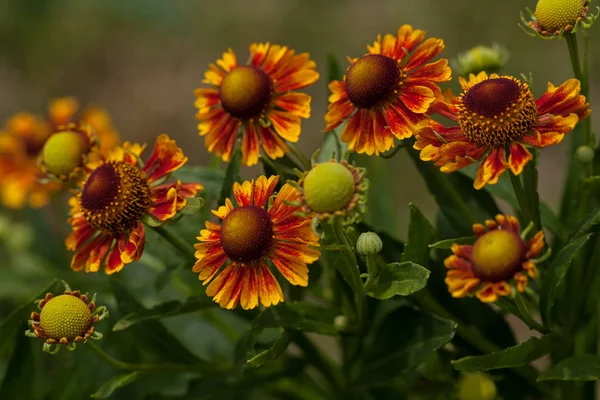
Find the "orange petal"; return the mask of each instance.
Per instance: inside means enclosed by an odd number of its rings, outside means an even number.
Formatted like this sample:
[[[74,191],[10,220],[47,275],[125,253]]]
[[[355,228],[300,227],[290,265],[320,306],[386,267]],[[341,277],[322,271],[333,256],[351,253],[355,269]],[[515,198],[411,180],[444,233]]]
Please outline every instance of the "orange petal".
[[[435,93],[428,87],[424,86],[414,85],[407,81],[407,84],[400,89],[400,97],[402,101],[410,111],[421,114],[426,112],[435,99]]]
[[[233,186],[233,194],[239,207],[252,205],[260,207],[264,207],[275,189],[279,180],[279,176],[272,176],[267,179],[266,176],[260,176],[254,181],[244,181],[241,185],[236,182]]]
[[[264,263],[260,263],[256,272],[257,276],[260,301],[263,306],[267,307],[278,304],[280,302],[284,301],[284,297],[280,286],[270,270]]]
[[[284,111],[272,110],[268,112],[267,116],[273,125],[274,129],[280,137],[293,143],[297,142],[301,131],[301,123],[299,117],[288,112]]]
[[[505,170],[507,166],[505,150],[502,148],[493,148],[489,155],[485,159],[479,168],[474,183],[474,188],[479,190],[486,184],[496,184],[500,176]]]
[[[231,201],[227,198],[226,200],[225,198],[225,205],[218,208],[218,210],[213,210],[211,211],[213,214],[221,219],[225,219],[225,218],[234,208],[234,207]]]
[[[409,71],[413,69],[423,65],[442,52],[445,46],[442,39],[433,38],[429,38],[420,45],[410,57],[408,61],[404,67],[405,70]]]
[[[360,128],[362,124],[362,120],[364,117],[363,109],[358,109],[356,113],[350,118],[348,122],[345,126],[341,134],[340,139],[344,142],[348,144],[348,151],[354,151],[355,149],[356,142],[361,133]]]
[[[323,132],[329,132],[337,127],[349,117],[356,108],[347,98],[345,98],[334,103],[330,103],[325,118],[326,125]]]
[[[119,247],[121,261],[126,264],[136,261],[142,256],[145,244],[145,232],[144,225],[139,221],[135,228],[130,233],[128,237],[123,237],[117,244],[118,249]]]
[[[72,121],[73,118],[79,107],[79,104],[76,98],[72,97],[63,97],[51,101],[49,107],[49,116],[52,123],[56,126],[60,125],[64,125]]]
[[[266,128],[259,125],[258,130],[261,142],[266,155],[272,159],[276,159],[284,156],[288,151],[289,153],[289,148],[285,142],[278,136],[272,128]]]
[[[286,93],[282,95],[277,97],[275,101],[275,105],[299,117],[304,118],[310,118],[310,108],[311,98],[309,95],[302,93],[291,93]]]
[[[508,160],[508,163],[513,174],[518,175],[522,172],[524,167],[527,163],[533,159],[533,157],[529,151],[521,144],[517,142],[512,142],[510,145],[510,152]]]
[[[148,182],[152,182],[162,177],[179,168],[187,162],[187,157],[184,156],[182,149],[178,147],[175,141],[169,138],[169,136],[165,134],[160,134],[157,139],[152,153],[142,169],[142,171],[146,174]]]
[[[480,290],[476,292],[476,297],[481,301],[484,303],[491,303],[495,302],[498,298],[498,296],[494,289],[494,284],[492,283],[486,283]]]
[[[416,79],[421,78],[436,82],[445,82],[451,79],[452,72],[448,64],[448,59],[441,59],[435,62],[427,64],[410,74],[409,79],[412,80]]]
[[[245,268],[235,263],[232,263],[223,270],[212,282],[206,289],[207,296],[212,297],[214,301],[218,303],[223,308],[232,309],[236,307],[239,301],[242,288],[243,281],[245,278]]]
[[[259,296],[259,284],[257,274],[257,269],[261,267],[248,266],[244,268],[244,277],[242,281],[242,285],[240,297],[240,304],[242,308],[246,310],[255,308],[258,306]]]
[[[575,79],[569,79],[557,88],[550,83],[548,85],[548,91],[541,96],[536,102],[536,106],[538,111],[538,115],[550,114],[554,115],[565,116],[574,113],[581,116],[583,118],[590,114],[588,112],[589,106],[586,102],[586,98],[579,94],[581,87],[579,80]]]
[[[242,145],[242,164],[246,166],[256,165],[258,162],[260,151],[258,136],[253,123],[248,123],[246,126],[246,130],[244,134]]]

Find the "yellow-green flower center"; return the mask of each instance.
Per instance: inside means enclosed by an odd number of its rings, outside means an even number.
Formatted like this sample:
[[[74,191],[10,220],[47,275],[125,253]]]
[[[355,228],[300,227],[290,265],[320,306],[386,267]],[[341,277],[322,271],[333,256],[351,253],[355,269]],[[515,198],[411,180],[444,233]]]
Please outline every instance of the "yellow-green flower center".
[[[355,180],[354,176],[350,170],[342,164],[335,162],[326,162],[317,165],[310,170],[306,176],[303,183],[304,200],[310,209],[315,212],[324,212],[331,213],[340,210],[344,210],[355,194]]]
[[[224,78],[220,87],[220,99],[223,107],[228,113],[237,118],[246,119],[258,117],[263,113],[270,102],[273,90],[273,85],[271,79],[265,72],[258,68],[250,66],[239,66],[230,71]]]
[[[79,298],[71,295],[64,294],[53,298],[43,305],[40,315],[40,325],[46,337],[59,341],[62,337],[72,341],[78,336],[84,336],[92,324],[93,320],[91,312],[87,304]]]
[[[516,234],[512,232],[504,230],[492,230],[479,237],[473,245],[471,259],[473,273],[479,278],[483,280],[494,282],[505,280],[510,278],[521,268],[525,252],[525,245],[522,239]]]
[[[528,132],[537,120],[537,110],[534,98],[527,84],[508,76],[496,78],[490,78],[476,84],[460,95],[457,107],[457,119],[463,133],[469,140],[481,145],[501,147],[506,143],[519,138]]]
[[[360,58],[351,65],[346,73],[345,82],[345,87],[349,98],[356,107],[363,108],[369,108],[379,104],[389,98],[392,93],[396,90],[401,77],[401,72],[395,59],[379,54],[370,54]]]
[[[541,30],[551,32],[555,32],[568,27],[573,27],[577,22],[578,18],[582,17],[584,13],[584,6],[582,0],[539,0],[534,14]]]
[[[220,240],[224,251],[231,260],[243,263],[259,260],[269,252],[273,239],[273,224],[269,215],[266,210],[261,207],[255,206],[244,206],[232,210],[225,218],[222,223],[220,233]]]
[[[462,376],[459,381],[459,385],[458,400],[492,400],[496,399],[497,391],[495,383],[488,375],[481,373],[469,373]]]
[[[62,131],[54,134],[46,141],[42,153],[44,163],[49,172],[58,176],[63,175],[67,175],[77,167],[81,166],[84,154],[89,150],[89,141],[81,133],[72,131]]]
[[[133,228],[152,204],[150,190],[147,182],[141,171],[136,167],[127,163],[111,161],[100,166],[93,171],[86,180],[81,196],[81,205],[84,215],[91,225],[105,233],[116,236]]]

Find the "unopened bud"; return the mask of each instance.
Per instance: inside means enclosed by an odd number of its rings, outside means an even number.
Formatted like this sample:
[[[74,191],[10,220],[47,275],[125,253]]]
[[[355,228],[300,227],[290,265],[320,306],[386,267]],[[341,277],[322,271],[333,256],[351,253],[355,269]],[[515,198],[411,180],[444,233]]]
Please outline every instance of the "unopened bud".
[[[576,150],[576,151],[575,155],[577,160],[581,163],[590,163],[594,158],[594,149],[589,146],[579,146]]]
[[[373,232],[363,232],[359,237],[356,243],[356,249],[359,254],[364,255],[373,255],[378,253],[382,250],[383,246],[383,242],[377,234]]]
[[[497,392],[496,385],[489,375],[482,373],[470,373],[462,375],[458,383],[459,387],[458,398],[460,400],[492,400],[496,399]]]

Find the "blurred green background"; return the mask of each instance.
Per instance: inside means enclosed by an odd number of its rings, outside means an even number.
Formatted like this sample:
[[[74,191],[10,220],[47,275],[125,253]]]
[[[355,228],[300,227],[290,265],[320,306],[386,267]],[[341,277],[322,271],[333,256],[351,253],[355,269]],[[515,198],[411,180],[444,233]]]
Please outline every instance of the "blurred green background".
[[[175,138],[193,163],[206,164],[208,160],[202,138],[197,136],[193,90],[201,85],[204,71],[230,46],[243,63],[248,54],[248,45],[254,41],[268,41],[288,45],[300,52],[309,52],[318,65],[323,79],[306,91],[313,96],[312,119],[305,121],[299,145],[308,155],[321,144],[328,94],[325,79],[325,63],[328,52],[337,55],[343,66],[347,65],[345,56],[361,56],[377,34],[395,33],[400,25],[408,23],[446,41],[445,57],[452,59],[460,52],[476,45],[498,43],[508,48],[512,56],[504,72],[510,74],[533,73],[535,97],[543,93],[549,80],[558,85],[572,76],[566,43],[558,40],[543,41],[526,36],[517,25],[519,13],[527,7],[535,8],[535,1],[402,0],[223,0],[219,1],[163,0],[11,0],[0,2],[0,115],[3,120],[22,109],[43,113],[50,98],[67,95],[77,96],[83,104],[96,103],[108,109],[124,139],[152,142],[157,133],[165,132]],[[411,200],[432,216],[435,206],[406,154],[402,152],[389,163],[400,220],[394,233],[403,238],[407,205]],[[564,144],[542,151],[540,184],[542,195],[553,207],[557,206],[565,168],[563,160],[568,147]],[[598,96],[600,81],[592,74],[600,69],[600,56],[592,51],[590,55],[591,95]],[[590,49],[596,48],[600,40],[600,32],[593,28],[590,32]],[[249,169],[245,175],[257,173],[259,169]],[[600,121],[595,113],[595,126]]]

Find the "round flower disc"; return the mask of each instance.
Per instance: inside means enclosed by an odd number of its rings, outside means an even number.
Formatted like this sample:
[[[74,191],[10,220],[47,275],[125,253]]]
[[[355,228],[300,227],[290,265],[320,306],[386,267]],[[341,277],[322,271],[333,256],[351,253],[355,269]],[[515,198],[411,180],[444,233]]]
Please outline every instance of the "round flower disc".
[[[83,135],[77,132],[69,131],[62,131],[54,134],[48,139],[44,146],[42,154],[44,163],[49,172],[57,176],[69,174],[72,170],[81,165],[82,161],[82,157],[88,150],[89,146],[86,139]]]
[[[346,90],[349,98],[355,106],[362,108],[369,108],[385,100],[393,93],[396,88],[401,76],[400,71],[395,60],[389,57],[378,54],[370,54],[360,58],[350,66],[346,74],[345,81]]]
[[[244,206],[232,210],[225,218],[221,226],[220,235],[220,240],[224,251],[231,260],[241,262],[247,262],[259,260],[267,253],[271,246],[273,239],[273,224],[268,213],[263,208],[256,206]]]
[[[327,162],[316,165],[307,175],[303,184],[305,202],[314,212],[326,212],[331,213],[339,210],[343,210],[352,199],[355,192],[355,179],[351,172],[344,165],[334,162]]]
[[[221,84],[220,91],[220,98],[223,108],[230,114],[235,117],[244,119],[260,116],[270,101],[273,88],[271,80],[267,74],[260,69],[250,66],[239,66],[230,71],[224,78]]]
[[[53,339],[58,340],[65,338],[70,341],[74,340],[77,336],[84,336],[90,327],[93,320],[91,312],[87,304],[79,298],[71,295],[60,295],[53,298],[43,305],[40,315],[40,325],[46,336]]]
[[[554,32],[567,27],[568,26],[573,26],[577,23],[577,19],[583,15],[584,11],[583,0],[539,0],[534,15],[539,25],[542,30],[550,32]]]
[[[473,272],[479,279],[495,282],[505,280],[511,278],[516,271],[520,269],[524,258],[525,248],[525,244],[521,238],[516,234],[512,232],[504,230],[492,230],[479,237],[473,245],[472,252],[472,266]]]

